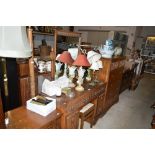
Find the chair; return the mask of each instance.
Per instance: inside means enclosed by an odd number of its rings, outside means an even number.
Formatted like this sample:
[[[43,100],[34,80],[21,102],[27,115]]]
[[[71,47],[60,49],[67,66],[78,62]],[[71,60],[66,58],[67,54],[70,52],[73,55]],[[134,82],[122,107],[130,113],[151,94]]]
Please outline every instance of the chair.
[[[81,120],[80,125],[80,129],[83,129],[84,121],[88,120],[90,123],[90,127],[92,128],[94,121],[94,115],[95,109],[95,105],[91,103],[89,103],[83,107],[80,111],[80,112],[79,116]]]

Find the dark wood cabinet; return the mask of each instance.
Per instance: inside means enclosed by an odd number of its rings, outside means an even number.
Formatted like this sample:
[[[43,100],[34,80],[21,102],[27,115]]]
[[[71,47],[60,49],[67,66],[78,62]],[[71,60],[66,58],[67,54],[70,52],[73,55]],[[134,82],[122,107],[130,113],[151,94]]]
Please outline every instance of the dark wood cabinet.
[[[0,96],[0,129],[6,128],[5,127],[5,120],[4,122],[5,118],[4,120],[5,116],[4,115],[2,102],[1,97],[1,93]]]

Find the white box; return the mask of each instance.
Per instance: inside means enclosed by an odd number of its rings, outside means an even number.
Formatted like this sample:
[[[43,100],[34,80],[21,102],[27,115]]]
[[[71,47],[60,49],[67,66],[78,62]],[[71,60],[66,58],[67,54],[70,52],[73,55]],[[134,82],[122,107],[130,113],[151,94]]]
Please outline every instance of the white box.
[[[46,98],[53,101],[51,102],[46,105],[40,105],[32,103],[31,102],[32,99],[31,99],[27,101],[27,106],[26,106],[28,110],[30,110],[39,114],[43,116],[46,116],[56,109],[56,99],[51,98],[47,97]],[[37,99],[35,97],[33,99]]]

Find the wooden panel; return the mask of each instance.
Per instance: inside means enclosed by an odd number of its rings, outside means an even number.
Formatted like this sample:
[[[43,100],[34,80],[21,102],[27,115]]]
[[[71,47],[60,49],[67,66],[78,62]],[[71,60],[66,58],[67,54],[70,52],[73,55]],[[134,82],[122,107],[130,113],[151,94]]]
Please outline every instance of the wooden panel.
[[[101,115],[103,111],[104,105],[104,100],[105,94],[101,94],[98,98],[97,100],[97,104],[96,115],[97,116]]]
[[[29,77],[24,77],[26,78],[21,78],[19,79],[19,83],[20,91],[19,89],[20,93],[20,101],[22,105],[26,105],[26,101],[30,99],[31,98],[30,95],[30,90],[29,81]]]
[[[19,75],[20,77],[29,76],[29,67],[28,63],[22,63],[18,64],[18,69]]]
[[[103,69],[100,69],[97,76],[98,76],[98,79],[105,82],[106,84],[108,82],[109,78],[110,69],[111,63],[111,59],[103,59],[102,57],[101,61],[102,59]]]
[[[107,86],[106,85],[105,99],[103,109],[103,114],[107,110],[115,103],[119,100],[119,94],[121,83],[124,66],[124,63],[125,57],[116,57],[114,58],[102,58],[103,67],[104,68],[100,70],[98,74],[98,79],[102,80],[102,81],[106,82]]]
[[[2,103],[1,96],[0,94],[0,129],[6,128],[5,127],[5,123],[4,119],[5,117],[4,116]]]
[[[73,113],[66,117],[66,125],[68,129],[77,129],[79,125],[79,111],[77,111]]]

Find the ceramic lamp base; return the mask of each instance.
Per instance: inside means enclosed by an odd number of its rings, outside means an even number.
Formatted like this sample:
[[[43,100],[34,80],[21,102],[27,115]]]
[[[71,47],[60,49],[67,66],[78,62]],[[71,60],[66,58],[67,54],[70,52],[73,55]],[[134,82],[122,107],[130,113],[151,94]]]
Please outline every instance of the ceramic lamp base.
[[[69,83],[69,87],[73,88],[74,86],[75,88],[75,84],[73,83]]]
[[[86,77],[86,79],[88,82],[91,81],[91,77]]]
[[[79,86],[75,87],[75,90],[80,91],[84,91],[84,88],[82,86],[78,85]]]

